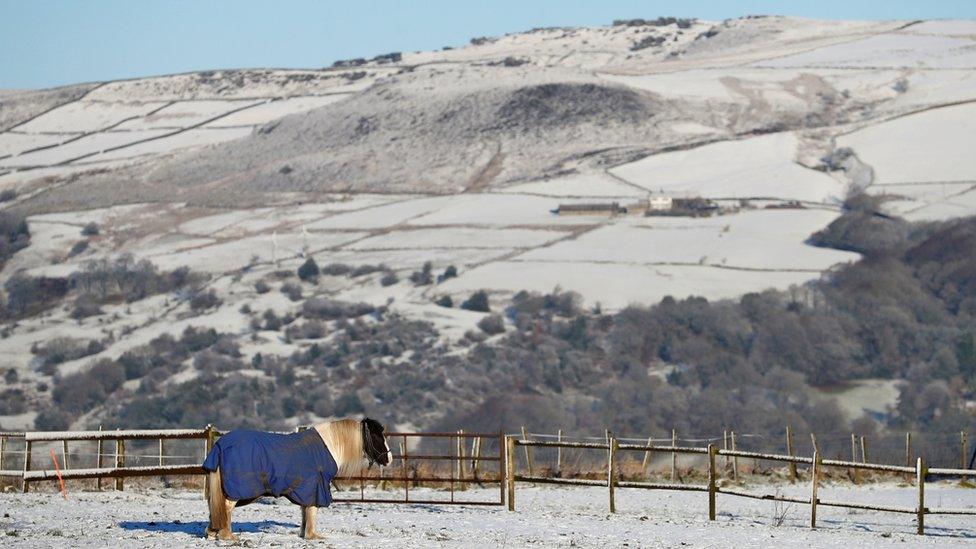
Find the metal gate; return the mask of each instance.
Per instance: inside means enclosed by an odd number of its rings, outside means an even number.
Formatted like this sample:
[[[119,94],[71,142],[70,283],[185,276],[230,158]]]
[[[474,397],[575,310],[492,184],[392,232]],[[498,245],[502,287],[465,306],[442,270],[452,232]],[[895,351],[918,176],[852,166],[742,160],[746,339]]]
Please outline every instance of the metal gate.
[[[362,475],[353,477],[336,477],[336,483],[340,489],[333,501],[349,503],[415,503],[422,504],[503,506],[505,502],[505,458],[503,433],[469,433],[459,432],[426,433],[388,432],[386,438],[394,460],[385,468],[375,468],[364,471]],[[349,484],[359,486],[359,497],[348,497]],[[473,487],[481,488],[496,485],[498,490],[469,490]]]

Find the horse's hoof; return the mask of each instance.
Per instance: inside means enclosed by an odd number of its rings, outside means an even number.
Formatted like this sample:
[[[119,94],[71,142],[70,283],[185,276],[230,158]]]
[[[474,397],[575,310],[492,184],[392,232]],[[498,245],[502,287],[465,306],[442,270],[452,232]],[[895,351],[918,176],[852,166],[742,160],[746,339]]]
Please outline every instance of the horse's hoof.
[[[237,542],[239,541],[238,537],[228,530],[224,529],[219,531],[217,535],[217,539],[221,541],[226,541]]]
[[[300,537],[306,540],[319,540],[324,539],[324,538],[316,533],[308,533]]]

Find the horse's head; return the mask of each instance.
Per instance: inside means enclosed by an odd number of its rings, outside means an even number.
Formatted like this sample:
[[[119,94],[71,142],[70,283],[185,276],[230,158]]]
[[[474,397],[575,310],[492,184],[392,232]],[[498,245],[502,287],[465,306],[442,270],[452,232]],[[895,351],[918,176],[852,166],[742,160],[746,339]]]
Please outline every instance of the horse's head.
[[[365,455],[371,465],[374,463],[385,466],[392,462],[392,455],[387,444],[384,434],[385,427],[377,421],[369,418],[366,418],[361,421],[362,426],[363,446]]]

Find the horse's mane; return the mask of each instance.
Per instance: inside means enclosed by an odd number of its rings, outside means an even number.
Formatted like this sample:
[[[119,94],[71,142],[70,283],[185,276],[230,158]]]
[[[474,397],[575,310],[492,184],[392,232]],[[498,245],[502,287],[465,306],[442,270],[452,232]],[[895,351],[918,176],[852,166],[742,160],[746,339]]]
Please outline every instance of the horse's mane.
[[[340,475],[356,472],[357,469],[362,467],[364,460],[364,451],[362,429],[360,420],[348,418],[314,425],[315,430],[319,433],[336,462]]]

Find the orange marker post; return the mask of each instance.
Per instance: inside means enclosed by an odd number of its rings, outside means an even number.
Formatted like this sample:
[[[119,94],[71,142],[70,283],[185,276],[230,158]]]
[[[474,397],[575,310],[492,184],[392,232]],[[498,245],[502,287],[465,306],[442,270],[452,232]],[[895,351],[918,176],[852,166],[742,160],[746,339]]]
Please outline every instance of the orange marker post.
[[[67,494],[65,485],[58,463],[54,450],[50,448],[50,453],[55,469],[59,482],[62,495],[67,500]]]

